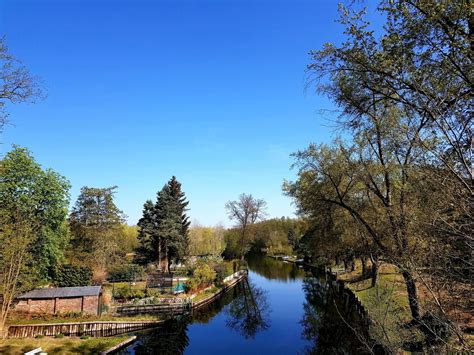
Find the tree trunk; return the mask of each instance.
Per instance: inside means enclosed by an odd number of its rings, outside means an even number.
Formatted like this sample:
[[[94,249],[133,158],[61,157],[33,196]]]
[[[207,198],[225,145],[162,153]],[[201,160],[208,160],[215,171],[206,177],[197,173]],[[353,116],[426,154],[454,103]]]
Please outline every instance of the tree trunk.
[[[168,262],[167,249],[168,249],[165,241],[160,241],[158,244],[158,262],[159,270],[165,274],[168,270]]]
[[[378,280],[379,266],[378,258],[371,255],[371,261],[372,265],[371,270],[371,287],[375,287],[377,283]]]
[[[344,271],[347,272],[348,270],[349,269],[347,260],[343,260],[344,267]]]
[[[418,300],[417,289],[415,281],[412,276],[411,272],[404,270],[402,274],[404,278],[407,289],[408,296],[411,313],[413,320],[418,322],[420,319],[420,313]]]
[[[244,251],[245,235],[245,226],[242,230],[241,237],[241,259],[243,262],[244,258]]]
[[[365,257],[361,257],[360,260],[361,260],[362,270],[362,276],[368,275],[367,274],[367,258]]]
[[[0,324],[0,339],[5,339],[7,336],[7,327],[5,327],[5,324]],[[2,322],[0,321],[0,323],[4,323]]]
[[[352,259],[351,262],[351,271],[352,273],[355,269],[355,259]]]
[[[161,272],[166,273],[168,270],[168,259],[166,255],[162,255],[160,259],[159,266],[159,268]]]

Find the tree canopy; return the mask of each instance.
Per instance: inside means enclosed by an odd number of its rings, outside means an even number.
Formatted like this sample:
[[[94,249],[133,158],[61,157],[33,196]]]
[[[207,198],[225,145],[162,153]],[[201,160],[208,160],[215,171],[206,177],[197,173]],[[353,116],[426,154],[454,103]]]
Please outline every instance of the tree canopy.
[[[69,222],[72,235],[71,244],[75,254],[70,256],[81,264],[85,262],[87,266],[99,267],[105,270],[107,266],[123,253],[121,246],[124,239],[124,234],[123,225],[125,218],[124,214],[116,205],[114,201],[114,196],[117,187],[99,188],[83,187],[77,200],[69,216]]]
[[[38,282],[44,282],[51,278],[54,271],[63,258],[69,235],[66,220],[69,198],[69,182],[62,176],[50,169],[43,170],[27,149],[16,146],[0,161],[0,315],[0,336],[3,332],[3,328],[10,306],[15,298],[24,291],[29,289]]]
[[[161,270],[169,270],[169,264],[171,260],[180,261],[186,254],[189,242],[188,238],[188,234],[190,222],[186,214],[188,202],[183,191],[181,189],[181,185],[174,176],[169,181],[157,194],[156,204],[149,200],[144,203],[143,214],[137,225],[139,229],[138,239],[139,245],[137,256],[139,261],[143,263],[157,262]]]

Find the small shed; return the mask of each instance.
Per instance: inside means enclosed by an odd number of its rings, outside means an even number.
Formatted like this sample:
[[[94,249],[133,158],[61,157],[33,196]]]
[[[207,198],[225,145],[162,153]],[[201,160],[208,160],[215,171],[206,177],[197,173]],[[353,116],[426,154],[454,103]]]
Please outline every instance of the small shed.
[[[15,308],[16,310],[31,313],[54,314],[72,312],[81,312],[85,314],[96,315],[100,315],[100,310],[102,290],[100,286],[86,286],[82,287],[70,287],[48,288],[42,288],[33,290],[19,297],[18,298],[18,303]]]

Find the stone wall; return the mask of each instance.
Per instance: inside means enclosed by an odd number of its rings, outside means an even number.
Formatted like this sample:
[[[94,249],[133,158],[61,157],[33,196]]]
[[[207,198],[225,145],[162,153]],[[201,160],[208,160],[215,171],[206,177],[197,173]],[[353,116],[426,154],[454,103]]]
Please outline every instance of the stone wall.
[[[20,300],[18,304],[16,305],[15,309],[22,312],[35,313],[39,313],[54,314],[54,299],[30,299],[28,300]]]
[[[100,296],[84,296],[83,311],[83,313],[87,314],[96,315],[99,313],[99,304]]]
[[[81,312],[82,302],[82,298],[80,297],[76,297],[78,298],[61,298],[57,299],[56,304],[56,313],[78,312]]]
[[[82,297],[61,298],[53,299],[36,299],[20,300],[14,309],[23,312],[49,314],[73,312],[82,312],[85,314],[98,315],[99,309],[99,296],[86,296]]]

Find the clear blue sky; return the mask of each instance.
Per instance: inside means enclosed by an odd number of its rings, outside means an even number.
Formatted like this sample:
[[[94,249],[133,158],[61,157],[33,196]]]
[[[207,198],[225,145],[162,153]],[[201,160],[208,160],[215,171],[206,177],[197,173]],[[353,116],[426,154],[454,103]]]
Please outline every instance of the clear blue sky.
[[[282,180],[294,178],[289,154],[314,142],[328,142],[333,134],[327,118],[320,115],[318,110],[334,108],[329,101],[305,89],[306,78],[305,69],[310,60],[308,50],[321,48],[324,42],[340,42],[343,28],[334,21],[338,18],[336,1],[263,1],[216,0],[212,1],[146,1],[0,0],[0,33],[5,35],[11,52],[25,63],[32,73],[41,77],[48,96],[38,104],[10,106],[11,122],[2,135],[0,153],[4,154],[13,143],[30,148],[38,162],[59,172],[70,180],[72,203],[76,199],[80,188],[85,185],[95,187],[118,186],[117,205],[128,215],[130,224],[135,224],[140,216],[143,203],[157,192],[172,175],[177,175],[190,202],[189,216],[203,224],[228,223],[223,204],[244,192],[266,200],[270,217],[293,216],[294,207],[281,191]]]

